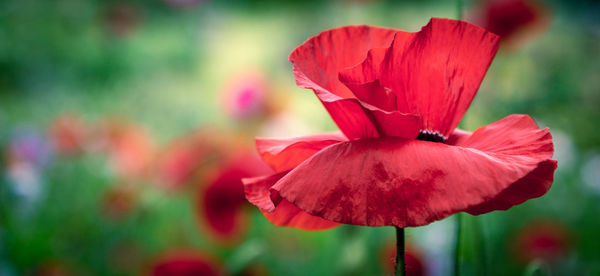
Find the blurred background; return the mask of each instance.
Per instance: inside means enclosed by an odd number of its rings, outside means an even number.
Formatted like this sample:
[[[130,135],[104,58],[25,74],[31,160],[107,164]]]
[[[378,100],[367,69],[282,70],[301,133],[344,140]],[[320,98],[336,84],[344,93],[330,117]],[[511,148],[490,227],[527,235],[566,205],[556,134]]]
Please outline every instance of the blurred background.
[[[337,129],[313,93],[296,87],[288,54],[306,39],[326,29],[349,24],[372,24],[416,32],[433,17],[462,18],[502,35],[502,45],[460,127],[470,131],[515,112],[529,114],[542,126],[548,126],[553,134],[558,165],[553,186],[547,195],[508,210],[475,217],[461,213],[460,258],[454,261],[457,215],[427,226],[407,230],[409,275],[451,275],[456,264],[463,275],[600,275],[600,108],[600,5],[594,1],[465,0],[460,3],[446,0],[406,1],[240,1],[172,0],[136,1],[58,0],[54,1],[5,0],[0,3],[0,275],[177,275],[186,271],[190,275],[390,275],[395,241],[393,227],[370,228],[345,225],[328,231],[312,232],[276,227],[244,199],[240,179],[265,173],[253,149],[254,136],[289,137]]]

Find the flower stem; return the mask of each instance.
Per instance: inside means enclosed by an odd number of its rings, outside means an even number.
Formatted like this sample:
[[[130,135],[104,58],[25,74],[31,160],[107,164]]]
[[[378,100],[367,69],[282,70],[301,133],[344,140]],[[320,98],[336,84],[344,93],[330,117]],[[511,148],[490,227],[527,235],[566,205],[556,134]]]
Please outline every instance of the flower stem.
[[[404,228],[395,227],[396,231],[396,237],[397,241],[396,246],[396,254],[395,271],[395,275],[398,276],[404,276],[406,275],[405,252],[405,241]]]

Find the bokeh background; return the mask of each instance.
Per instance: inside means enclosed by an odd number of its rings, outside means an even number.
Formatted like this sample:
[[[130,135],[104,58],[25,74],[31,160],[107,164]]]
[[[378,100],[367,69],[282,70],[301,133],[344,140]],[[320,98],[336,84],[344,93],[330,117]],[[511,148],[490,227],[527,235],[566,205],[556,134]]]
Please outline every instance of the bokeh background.
[[[328,231],[312,232],[277,227],[268,222],[257,209],[244,201],[239,178],[263,174],[265,169],[253,151],[254,136],[287,137],[337,129],[312,92],[296,87],[287,54],[306,39],[328,28],[350,24],[372,24],[417,32],[431,17],[462,18],[504,34],[502,45],[460,127],[469,131],[513,113],[530,114],[540,126],[548,126],[553,134],[558,165],[553,186],[546,196],[509,209],[475,217],[462,213],[424,227],[407,229],[408,260],[414,275],[451,275],[456,264],[463,275],[600,275],[600,38],[600,5],[594,1],[521,1],[508,7],[490,7],[493,2],[432,0],[420,1],[218,1],[200,0],[106,1],[58,0],[54,1],[5,0],[0,3],[0,275],[141,275],[174,269],[193,269],[198,276],[212,271],[226,275],[382,275],[390,273],[395,240],[393,227],[370,228],[345,225]],[[455,262],[457,221],[462,222],[458,258]]]

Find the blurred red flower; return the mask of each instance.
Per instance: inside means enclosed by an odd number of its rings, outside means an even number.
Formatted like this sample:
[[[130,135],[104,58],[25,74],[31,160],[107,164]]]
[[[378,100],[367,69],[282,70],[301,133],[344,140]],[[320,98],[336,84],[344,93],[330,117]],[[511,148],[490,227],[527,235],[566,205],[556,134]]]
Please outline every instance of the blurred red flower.
[[[339,223],[373,226],[391,225],[401,227],[424,225],[462,211],[475,215],[505,209],[544,194],[551,187],[556,161],[551,159],[553,151],[552,138],[548,129],[540,129],[528,115],[512,115],[470,133],[455,129],[471,102],[498,47],[498,36],[465,22],[443,19],[432,19],[420,32],[412,33],[370,26],[349,26],[326,31],[310,39],[293,51],[290,55],[297,83],[300,87],[313,89],[342,133],[310,136],[291,139],[256,139],[257,147],[263,159],[277,171],[275,175],[245,180],[246,198],[264,211],[277,213],[280,208],[293,208],[304,217],[311,215]],[[306,228],[292,219],[278,224]]]
[[[208,176],[208,182],[206,186],[198,188],[197,201],[196,205],[201,226],[214,236],[216,240],[226,243],[233,243],[239,240],[239,239],[245,231],[246,215],[242,208],[246,203],[243,185],[241,179],[251,177],[272,173],[272,170],[255,154],[242,151],[236,153],[216,169],[214,173]]]
[[[212,257],[202,252],[187,250],[175,250],[163,254],[155,259],[150,266],[147,275],[158,276],[194,276],[198,275],[209,276],[213,276],[226,275],[226,274],[220,264]]]
[[[212,163],[216,163],[224,153],[221,143],[211,135],[211,130],[199,131],[184,136],[176,140],[170,145],[159,155],[157,163],[157,170],[159,181],[159,185],[164,188],[171,190],[176,190],[182,188],[191,182],[198,175],[200,171],[205,171],[206,167]]]
[[[553,220],[544,220],[542,221],[535,221],[520,229],[513,241],[513,252],[512,256],[516,256],[517,260],[525,264],[538,259],[548,262],[556,261],[566,256],[572,244],[571,232],[565,225]]]
[[[154,143],[150,135],[141,127],[126,121],[113,119],[103,122],[100,126],[96,134],[98,150],[108,153],[112,168],[118,176],[126,178],[133,178],[146,176],[154,157],[155,151]]]
[[[538,33],[547,26],[548,18],[548,12],[542,5],[533,0],[483,0],[475,11],[475,21],[487,30],[500,36],[504,42],[510,41],[514,44],[518,38],[527,35],[532,36]]]
[[[65,114],[55,118],[51,124],[49,131],[49,136],[57,153],[64,155],[71,155],[82,151],[85,145],[88,132],[85,122],[78,117],[74,115]]]

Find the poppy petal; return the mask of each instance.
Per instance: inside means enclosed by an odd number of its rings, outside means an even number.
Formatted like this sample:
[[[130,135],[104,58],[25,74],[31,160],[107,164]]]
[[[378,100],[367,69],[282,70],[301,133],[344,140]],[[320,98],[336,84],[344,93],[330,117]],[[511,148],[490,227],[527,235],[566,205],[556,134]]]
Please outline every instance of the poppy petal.
[[[350,89],[355,96],[362,101],[387,111],[392,111],[397,110],[397,94],[389,88],[384,86],[379,80],[381,73],[381,65],[385,60],[390,47],[385,48],[374,48],[369,50],[366,57],[362,62],[350,67],[341,70],[338,76],[340,82]],[[398,31],[394,36],[394,40],[411,40],[413,33]]]
[[[527,115],[510,115],[496,122],[476,130],[473,134],[459,143],[460,146],[473,148],[485,151],[493,151],[500,153],[511,155],[529,151],[529,156],[538,155],[538,158],[550,158],[546,155],[554,150],[552,143],[547,143],[547,141],[553,139],[547,129],[540,131],[531,131],[537,129],[536,123]],[[545,194],[550,188],[553,181],[553,173],[557,166],[556,160],[549,159],[539,163],[535,169],[518,181],[512,184],[491,200],[485,202],[479,205],[467,209],[466,212],[476,215],[486,213],[495,210],[505,210],[515,205],[520,204],[529,199],[539,197]],[[532,141],[536,141],[531,144],[518,144],[521,140]],[[543,148],[538,152],[534,151],[541,146],[535,142],[544,144]]]
[[[420,116],[412,114],[408,114],[397,112],[398,111],[389,112],[381,110],[375,108],[371,110],[365,108],[365,112],[369,115],[373,124],[376,128],[380,136],[387,136],[398,137],[408,139],[415,139],[419,134],[422,123]]]
[[[324,31],[317,35],[310,38],[297,48],[290,54],[289,59],[294,65],[294,72],[298,85],[302,86],[307,84],[307,88],[328,92],[343,98],[353,98],[353,93],[338,80],[338,73],[344,68],[356,65],[364,60],[369,50],[375,48],[389,47],[397,30],[372,26],[362,25],[360,26],[347,26]]]
[[[277,226],[282,226],[293,227],[308,231],[320,231],[332,229],[340,225],[339,223],[327,220],[320,217],[311,215],[284,199],[277,205],[275,212],[268,212],[261,210],[264,216],[272,223]]]
[[[321,101],[328,112],[340,130],[351,140],[372,138],[379,137],[379,134],[375,125],[367,115],[363,107],[358,100],[349,98],[350,99],[339,99],[329,102],[322,100]],[[333,97],[337,97],[334,94]]]
[[[290,54],[289,59],[294,65],[294,73],[297,85],[301,87],[313,90],[342,132],[350,139],[377,137],[377,132],[365,114],[352,92],[338,80],[338,74],[342,69],[355,65],[363,60],[370,49],[375,48],[388,47],[391,42],[396,31],[391,29],[363,25],[343,27],[325,31],[311,38],[298,47]]]
[[[244,185],[244,190],[246,199],[251,203],[255,205],[261,209],[266,211],[271,212],[275,211],[276,205],[281,200],[273,200],[270,189],[275,183],[290,171],[286,171],[267,176],[241,179]]]
[[[392,111],[396,110],[396,94],[387,87],[384,87],[378,79],[380,67],[386,56],[389,48],[374,48],[369,50],[365,59],[360,63],[352,67],[341,70],[338,76],[340,82],[350,89],[355,96],[362,101],[370,104],[387,111]],[[398,32],[394,35],[394,40],[404,38],[410,37],[410,33]]]
[[[289,171],[285,171],[270,176],[244,179],[244,187],[248,201],[260,208],[261,211],[267,220],[277,226],[281,226],[294,227],[309,231],[316,231],[327,230],[339,226],[339,223],[330,221],[317,216],[310,215],[286,200],[281,198],[275,193],[271,193],[270,188]]]
[[[375,79],[376,80],[364,83],[349,83],[351,82],[344,83],[354,94],[358,99],[364,102],[372,105],[383,110],[391,112],[396,110],[396,95],[389,89],[385,87],[380,84],[379,80]],[[339,79],[343,82],[345,80]]]
[[[310,157],[327,146],[347,140],[340,132],[330,132],[316,135],[289,139],[265,139],[257,138],[256,141],[257,148],[263,160],[279,173],[267,176],[243,179],[245,195],[248,201],[260,208],[265,217],[272,223],[278,226],[283,226],[294,227],[309,231],[317,231],[330,229],[340,224],[326,220],[320,217],[311,215],[283,199],[276,193],[271,192],[270,188],[291,170]]]
[[[325,148],[301,164],[277,182],[271,189],[282,197],[310,214],[341,223],[372,226],[394,225],[398,227],[417,226],[426,224],[493,199],[514,183],[526,177],[543,163],[551,160],[553,150],[551,137],[547,129],[540,130],[529,117],[522,115],[513,115],[475,131],[460,147],[426,141],[401,139],[392,137],[343,142]],[[493,141],[487,144],[480,141],[489,136]]]
[[[392,136],[409,139],[413,139],[417,137],[421,129],[422,123],[420,116],[412,114],[403,113],[396,111],[396,94],[392,91],[380,84],[379,80],[375,77],[377,73],[373,72],[374,64],[381,64],[387,52],[387,48],[375,48],[368,52],[367,57],[363,63],[363,68],[367,71],[359,70],[346,70],[346,74],[339,74],[340,81],[350,89],[356,97],[362,101],[360,104],[379,134],[378,136],[366,137],[367,138],[373,138],[383,136]],[[398,32],[395,39],[405,38],[409,33]],[[364,65],[369,63],[369,66]]]
[[[276,171],[278,172],[291,170],[303,161],[307,159],[315,153],[325,147],[335,143],[348,140],[340,131],[332,132],[296,138],[286,139],[278,139],[256,138],[255,141],[257,150],[264,161]]]
[[[471,136],[472,133],[471,132],[462,130],[457,128],[453,132],[448,138],[448,141],[447,139],[446,144],[451,145],[458,145]]]
[[[364,62],[346,70],[340,72],[340,79],[354,83],[367,83],[378,79],[381,85],[396,93],[396,110],[403,113],[417,114],[423,118],[423,130],[436,131],[447,137],[458,124],[472,100],[498,48],[499,36],[471,24],[455,20],[433,18],[420,32],[412,33],[398,31],[393,42],[384,55],[376,48],[368,55]]]
[[[540,130],[534,120],[527,115],[513,114],[495,122],[477,129],[466,139],[457,146],[472,148],[487,152],[488,151],[512,155],[517,154],[525,154],[541,158],[549,159],[551,157],[553,150],[552,138],[547,127]],[[540,151],[533,150],[541,147]]]
[[[547,160],[539,164],[537,168],[527,175],[508,187],[493,199],[467,209],[465,211],[473,215],[478,215],[490,212],[496,210],[506,210],[512,207],[512,206],[520,204],[530,199],[539,197],[545,194],[550,188],[553,181],[553,174],[557,166],[557,160]]]

